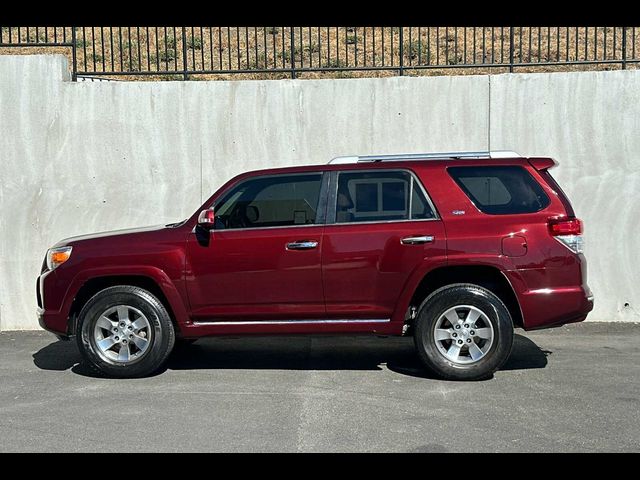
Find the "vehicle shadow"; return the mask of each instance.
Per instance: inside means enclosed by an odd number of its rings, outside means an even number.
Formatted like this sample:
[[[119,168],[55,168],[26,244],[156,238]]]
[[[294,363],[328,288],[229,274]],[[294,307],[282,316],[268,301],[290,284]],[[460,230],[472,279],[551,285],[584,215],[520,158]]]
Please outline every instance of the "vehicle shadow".
[[[382,370],[384,364],[395,373],[424,378],[436,378],[431,372],[423,368],[413,346],[413,339],[398,337],[381,338],[362,336],[288,336],[284,337],[248,337],[236,338],[230,337],[204,338],[191,345],[178,345],[165,366],[156,376],[167,370],[227,369],[339,370]],[[95,373],[84,364],[75,342],[55,341],[33,354],[33,362],[39,369],[64,371],[69,369],[79,375],[94,377]],[[511,355],[500,370],[543,369],[547,364],[547,356],[553,352],[543,350],[531,340],[516,333]]]

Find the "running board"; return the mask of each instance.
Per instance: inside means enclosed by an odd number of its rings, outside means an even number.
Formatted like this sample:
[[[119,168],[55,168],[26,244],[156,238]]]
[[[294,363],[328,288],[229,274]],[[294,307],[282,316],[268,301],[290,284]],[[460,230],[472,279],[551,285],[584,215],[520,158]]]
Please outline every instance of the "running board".
[[[268,320],[264,321],[194,321],[192,325],[199,326],[213,326],[256,325],[306,325],[329,324],[349,324],[372,323],[389,323],[391,319],[324,319],[320,320],[276,320],[272,321]]]

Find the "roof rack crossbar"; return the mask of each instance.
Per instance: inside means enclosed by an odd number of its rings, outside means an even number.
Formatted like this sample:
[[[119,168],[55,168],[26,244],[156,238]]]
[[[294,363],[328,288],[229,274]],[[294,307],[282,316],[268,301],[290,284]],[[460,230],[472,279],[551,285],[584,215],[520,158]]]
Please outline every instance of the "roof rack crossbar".
[[[348,156],[341,156],[333,159],[328,163],[336,164],[370,162],[397,161],[422,160],[434,160],[472,158],[503,158],[522,157],[518,153],[511,151],[462,151],[458,152],[438,152],[402,154],[372,155]]]

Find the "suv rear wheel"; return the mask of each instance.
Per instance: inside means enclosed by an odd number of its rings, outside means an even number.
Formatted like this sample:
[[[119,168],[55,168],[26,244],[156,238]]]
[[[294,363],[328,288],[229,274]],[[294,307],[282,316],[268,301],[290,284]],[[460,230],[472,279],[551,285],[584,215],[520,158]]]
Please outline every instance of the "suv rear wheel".
[[[506,305],[494,294],[485,288],[471,284],[454,284],[440,288],[427,297],[420,307],[416,320],[414,340],[417,351],[423,363],[440,377],[452,380],[476,380],[490,377],[506,360],[510,353],[514,335],[512,319]]]
[[[148,375],[160,368],[172,351],[175,341],[175,333],[171,319],[165,307],[156,297],[146,290],[133,286],[115,286],[104,289],[93,296],[83,307],[78,317],[77,343],[84,358],[92,367],[100,372],[113,377],[139,377]]]

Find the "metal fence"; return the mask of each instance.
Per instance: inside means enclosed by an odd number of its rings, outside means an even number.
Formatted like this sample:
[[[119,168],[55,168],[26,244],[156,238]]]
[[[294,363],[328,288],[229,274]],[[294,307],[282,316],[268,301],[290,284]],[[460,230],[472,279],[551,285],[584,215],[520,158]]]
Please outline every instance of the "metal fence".
[[[584,67],[637,68],[640,58],[640,30],[635,27],[119,27],[0,27],[0,52],[23,47],[63,47],[70,56],[73,77],[167,76],[186,80],[204,75],[275,74],[297,78],[311,72],[376,72],[397,75],[417,74],[421,71],[439,69],[454,69],[476,73],[491,71],[533,71],[537,68],[579,65]]]

